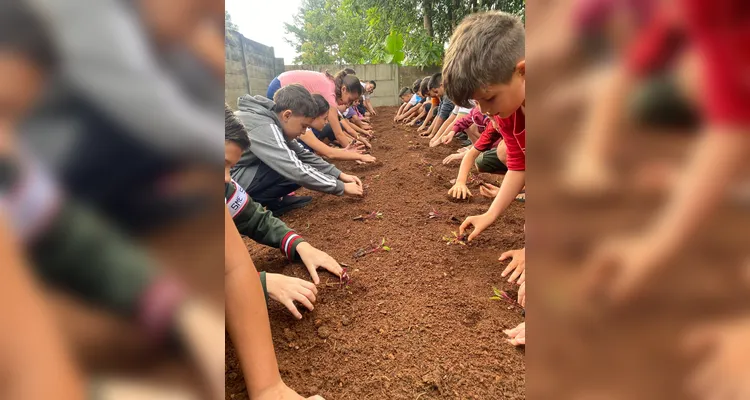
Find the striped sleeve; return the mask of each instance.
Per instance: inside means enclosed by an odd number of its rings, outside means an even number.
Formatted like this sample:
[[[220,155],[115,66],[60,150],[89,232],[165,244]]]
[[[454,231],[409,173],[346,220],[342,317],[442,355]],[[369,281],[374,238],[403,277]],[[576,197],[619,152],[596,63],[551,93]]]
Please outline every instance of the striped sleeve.
[[[283,238],[280,244],[280,249],[285,256],[291,261],[295,260],[297,255],[296,250],[297,246],[304,241],[298,234],[293,231],[289,231]]]

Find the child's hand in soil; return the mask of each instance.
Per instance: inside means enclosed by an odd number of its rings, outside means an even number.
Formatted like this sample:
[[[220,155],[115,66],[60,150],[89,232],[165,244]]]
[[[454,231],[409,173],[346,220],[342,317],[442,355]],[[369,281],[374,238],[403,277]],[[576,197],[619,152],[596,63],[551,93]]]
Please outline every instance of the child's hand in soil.
[[[750,393],[750,332],[750,318],[744,316],[696,329],[687,338],[687,349],[694,352],[711,349],[710,355],[696,372],[691,375],[689,383],[690,389],[698,398],[705,399],[727,400],[734,399],[746,399]]]
[[[501,254],[499,261],[504,261],[510,257],[511,261],[502,273],[501,276],[505,277],[512,272],[507,282],[513,282],[517,280],[519,281],[515,282],[519,284],[523,283],[521,276],[525,281],[525,248],[507,251]]]
[[[508,342],[514,345],[514,346],[518,346],[525,345],[525,322],[523,322],[513,329],[505,330],[504,333],[509,337]]]
[[[494,199],[497,195],[499,192],[499,187],[487,183],[483,183],[480,187],[480,194],[485,197]]]
[[[300,279],[279,274],[266,273],[266,286],[269,297],[282,304],[298,319],[302,319],[302,315],[297,309],[294,303],[296,301],[303,305],[312,312],[314,308],[313,304],[316,300],[317,289],[313,283]]]
[[[353,139],[350,143],[344,150],[349,151],[353,151],[361,154],[365,152],[366,152],[366,147],[361,143]]]
[[[359,136],[358,139],[367,149],[371,149],[372,147],[368,140],[361,136]]]
[[[343,173],[341,173],[338,179],[345,183],[355,183],[359,186],[361,187],[362,186],[362,182],[361,181],[358,177],[351,175]]]
[[[344,186],[344,192],[346,195],[353,196],[363,196],[364,190],[362,186],[355,183],[345,183]]]
[[[445,158],[442,162],[444,165],[448,165],[454,161],[461,161],[465,155],[461,153],[453,153]],[[480,189],[480,194],[481,192],[481,187]]]
[[[441,138],[442,145],[443,144],[449,144],[453,139],[456,133],[457,132],[451,131],[447,133]]]
[[[495,219],[490,215],[485,213],[480,215],[468,217],[461,225],[459,229],[459,235],[464,235],[465,231],[471,226],[475,227],[472,232],[468,237],[468,241],[471,241],[475,238],[488,227],[493,223]]]
[[[367,154],[362,154],[359,159],[358,161],[360,161],[364,163],[373,163],[377,161],[377,160],[374,156]]]
[[[303,242],[298,245],[296,250],[304,264],[305,264],[315,284],[319,284],[320,280],[317,273],[317,268],[324,268],[338,277],[342,277],[343,269],[335,259],[326,253],[320,250],[315,248],[307,242]]]
[[[518,302],[525,310],[525,282],[522,282],[520,286],[518,293]]]
[[[426,131],[428,127],[428,126],[424,124],[422,125],[418,128],[417,132],[421,132],[419,133]]]
[[[283,381],[279,380],[279,383],[276,384],[259,392],[258,394],[249,396],[254,400],[326,400],[322,397],[318,395],[305,398],[301,396],[296,392],[287,386]]]
[[[472,194],[465,183],[457,182],[449,189],[448,194],[452,197],[456,199],[467,199],[472,196]]]

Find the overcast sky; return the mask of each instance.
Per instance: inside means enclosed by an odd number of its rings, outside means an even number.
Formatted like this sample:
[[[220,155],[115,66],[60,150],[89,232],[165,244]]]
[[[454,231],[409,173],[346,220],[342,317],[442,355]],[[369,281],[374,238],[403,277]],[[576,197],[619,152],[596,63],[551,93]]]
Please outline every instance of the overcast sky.
[[[225,0],[225,7],[231,16],[232,20],[239,28],[239,32],[248,38],[265,45],[274,47],[275,57],[283,57],[286,64],[291,64],[296,56],[295,49],[284,41],[285,34],[284,23],[292,23],[294,14],[298,12],[302,0]]]

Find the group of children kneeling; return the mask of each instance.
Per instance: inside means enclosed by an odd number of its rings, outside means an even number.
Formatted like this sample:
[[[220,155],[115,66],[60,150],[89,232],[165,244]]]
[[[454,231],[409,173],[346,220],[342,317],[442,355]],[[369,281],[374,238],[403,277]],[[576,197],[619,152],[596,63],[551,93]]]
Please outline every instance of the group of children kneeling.
[[[236,113],[226,106],[225,154],[227,218],[234,222],[227,225],[227,325],[242,365],[249,392],[266,380],[276,382],[281,391],[293,392],[282,383],[277,371],[263,295],[283,303],[297,318],[301,318],[294,301],[312,310],[316,299],[317,269],[323,268],[344,279],[346,273],[331,256],[312,247],[276,217],[311,202],[312,197],[295,195],[294,191],[302,187],[334,195],[362,196],[364,187],[358,177],[344,173],[324,159],[354,160],[360,162],[374,162],[375,158],[366,153],[373,133],[368,117],[376,114],[367,96],[375,89],[375,82],[361,82],[351,70],[344,70],[335,75],[310,71],[287,71],[272,81],[265,96],[244,96],[239,98]],[[465,133],[466,146],[448,159],[462,159],[458,178],[448,194],[459,199],[472,196],[466,184],[473,163],[481,171],[505,174],[501,187],[488,186],[482,189],[483,194],[494,199],[490,209],[483,215],[468,217],[460,227],[461,235],[473,225],[468,240],[472,240],[496,220],[525,187],[525,87],[524,26],[517,17],[499,11],[468,16],[455,31],[445,58],[443,71],[415,83],[413,88],[404,88],[400,94],[403,103],[394,119],[412,126],[421,125],[419,130],[437,146]],[[239,234],[248,236],[261,243],[278,248],[290,259],[300,259],[306,266],[314,283],[277,274],[247,273],[247,265],[253,265]],[[504,252],[499,260],[513,259],[502,274],[520,285],[518,302],[525,307],[525,249]],[[525,327],[524,323],[506,333],[514,345],[525,345]],[[250,334],[246,326],[263,326],[262,332]],[[487,47],[480,38],[492,37],[495,45]],[[248,287],[255,293],[248,302]],[[474,71],[490,71],[480,76]]]

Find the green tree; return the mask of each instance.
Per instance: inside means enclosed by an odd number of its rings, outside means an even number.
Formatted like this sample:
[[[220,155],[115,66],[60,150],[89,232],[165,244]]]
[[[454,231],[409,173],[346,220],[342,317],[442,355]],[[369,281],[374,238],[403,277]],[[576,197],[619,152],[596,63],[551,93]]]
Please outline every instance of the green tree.
[[[236,31],[238,30],[238,26],[232,21],[231,16],[228,11],[225,10],[225,29],[228,30],[232,30]]]
[[[300,53],[294,63],[311,64],[337,64],[394,62],[418,66],[440,65],[447,44],[454,29],[465,16],[473,12],[488,10],[501,10],[518,15],[525,20],[525,0],[304,0],[299,12],[294,16],[294,24],[286,24],[286,31],[292,37],[286,39]],[[387,39],[397,32],[403,40],[402,57],[387,49]]]

